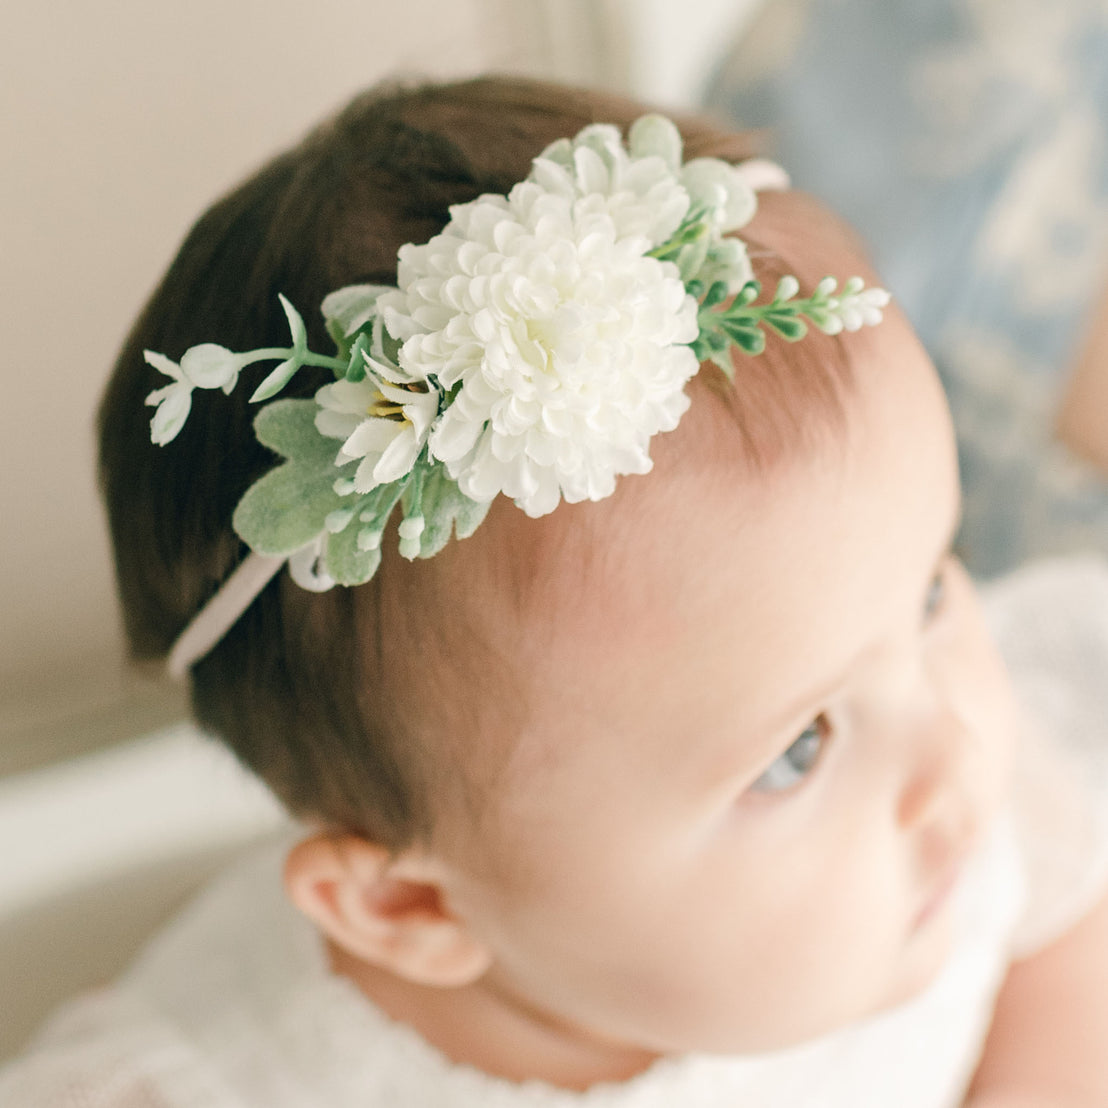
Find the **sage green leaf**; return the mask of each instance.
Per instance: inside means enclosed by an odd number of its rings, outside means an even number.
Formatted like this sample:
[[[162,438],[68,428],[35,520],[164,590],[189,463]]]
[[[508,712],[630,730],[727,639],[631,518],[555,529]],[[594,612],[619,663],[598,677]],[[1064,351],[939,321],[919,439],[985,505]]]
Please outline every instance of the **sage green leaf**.
[[[409,477],[406,475],[396,481],[376,487],[359,499],[357,503],[358,524],[354,529],[359,532],[367,527],[378,532],[383,532],[393,509],[407,486]]]
[[[340,358],[348,361],[351,370],[354,366],[352,342],[356,346],[357,337],[380,329],[377,314],[377,301],[382,294],[390,290],[388,286],[364,284],[344,287],[329,294],[322,302],[322,312],[325,318],[328,332],[335,344]],[[375,347],[381,344],[377,340]]]
[[[374,318],[376,314],[376,302],[383,293],[390,291],[389,286],[366,284],[343,287],[328,294],[324,299],[321,306],[322,313],[327,320],[329,331],[332,323],[343,337],[351,337]]]
[[[363,584],[373,576],[379,564],[381,555],[379,541],[369,548],[362,539],[363,534],[370,532],[382,533],[408,482],[406,477],[389,484],[378,486],[356,499],[351,514],[332,517],[332,524],[346,523],[342,529],[327,536],[325,547],[324,562],[328,572],[338,584],[348,586]],[[345,507],[350,507],[350,499],[343,501]]]
[[[240,501],[233,516],[233,528],[249,546],[259,553],[280,556],[289,554],[316,538],[324,529],[328,516],[349,504],[333,490],[336,477],[343,475],[343,467],[335,467],[336,443],[320,435],[314,426],[315,402],[308,400],[282,400],[269,405],[260,411],[254,422],[255,432],[260,442],[288,459],[252,485]]]
[[[628,148],[633,157],[660,156],[671,171],[676,172],[681,167],[682,141],[679,131],[671,121],[659,115],[646,115],[636,120],[631,126],[628,133]]]
[[[420,539],[420,558],[429,558],[438,553],[450,539],[453,531],[459,539],[470,536],[481,523],[488,511],[491,502],[477,502],[464,495],[440,464],[428,469],[422,491],[422,512],[426,525]]]
[[[254,430],[259,442],[285,457],[303,460],[326,460],[332,465],[331,480],[335,479],[341,472],[333,466],[339,445],[338,441],[321,435],[314,424],[319,407],[314,400],[282,399],[268,405],[259,411],[254,421]]]
[[[349,357],[350,343],[345,333],[341,323],[332,319],[326,319],[325,327],[336,348],[336,356],[343,360]]]
[[[327,537],[324,560],[327,571],[339,585],[350,587],[366,583],[374,575],[381,561],[381,546],[368,550],[361,549],[357,541],[361,528],[353,524],[337,535],[331,535]]]
[[[259,553],[276,556],[289,555],[324,532],[326,517],[343,506],[343,500],[334,492],[335,468],[332,460],[323,464],[290,460],[266,474],[251,486],[240,501],[233,515],[233,528],[251,548]]]

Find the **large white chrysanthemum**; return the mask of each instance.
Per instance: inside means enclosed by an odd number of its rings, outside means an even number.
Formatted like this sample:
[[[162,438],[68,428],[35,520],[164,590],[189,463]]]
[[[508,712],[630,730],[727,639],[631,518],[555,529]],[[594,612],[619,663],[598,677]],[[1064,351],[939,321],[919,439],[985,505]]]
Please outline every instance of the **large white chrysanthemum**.
[[[433,378],[452,398],[430,436],[429,447],[468,496],[483,502],[503,491],[534,517],[552,511],[560,500],[602,499],[613,492],[616,475],[649,471],[649,438],[674,427],[689,404],[683,388],[699,366],[687,344],[697,338],[696,306],[674,265],[648,256],[648,251],[674,233],[689,207],[689,195],[663,156],[628,157],[614,128],[589,128],[568,151],[555,147],[507,197],[487,196],[453,209],[450,225],[427,244],[401,248],[397,289],[378,301],[387,330],[403,343],[398,360],[407,374]]]

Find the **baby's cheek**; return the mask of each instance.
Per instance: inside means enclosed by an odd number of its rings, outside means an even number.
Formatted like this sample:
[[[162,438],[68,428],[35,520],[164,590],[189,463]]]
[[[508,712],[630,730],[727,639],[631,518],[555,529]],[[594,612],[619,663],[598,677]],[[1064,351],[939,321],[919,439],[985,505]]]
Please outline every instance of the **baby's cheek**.
[[[962,633],[957,666],[963,686],[968,718],[978,740],[983,800],[993,816],[1005,803],[1010,791],[1015,742],[1020,727],[1021,715],[1015,691],[1003,659],[987,628],[979,602],[967,578],[965,584],[969,592],[966,625]]]

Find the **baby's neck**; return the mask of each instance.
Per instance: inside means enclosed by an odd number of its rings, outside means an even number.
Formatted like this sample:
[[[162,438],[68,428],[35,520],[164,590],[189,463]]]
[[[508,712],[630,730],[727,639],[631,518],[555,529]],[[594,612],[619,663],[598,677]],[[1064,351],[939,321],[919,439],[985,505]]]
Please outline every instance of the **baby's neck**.
[[[471,1066],[491,1075],[518,1082],[537,1079],[561,1088],[583,1090],[600,1083],[625,1081],[645,1070],[658,1057],[650,1052],[595,1039],[571,1027],[561,1025],[524,1006],[484,979],[467,986],[446,989],[416,984],[357,959],[332,943],[327,944],[332,971],[348,979],[389,1018],[410,1026],[452,1062]]]

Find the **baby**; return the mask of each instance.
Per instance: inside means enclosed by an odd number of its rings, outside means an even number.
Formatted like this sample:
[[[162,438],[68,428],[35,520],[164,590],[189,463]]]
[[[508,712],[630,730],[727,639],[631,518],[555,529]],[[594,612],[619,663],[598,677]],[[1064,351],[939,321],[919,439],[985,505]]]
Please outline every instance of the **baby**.
[[[133,651],[190,669],[196,714],[304,821],[304,834],[226,877],[158,939],[118,985],[64,1012],[0,1081],[5,1106],[101,1104],[104,1108],[589,1105],[1054,1108],[1108,1103],[1108,903],[1098,841],[1057,729],[1103,729],[1108,587],[1099,565],[1053,566],[999,587],[989,610],[1020,684],[1034,685],[1072,642],[1089,681],[1064,672],[1035,746],[971,583],[952,552],[960,511],[955,445],[945,401],[931,364],[900,313],[855,281],[834,301],[823,278],[869,274],[852,237],[808,198],[779,187],[751,194],[775,175],[763,164],[742,170],[748,144],[697,119],[681,120],[682,154],[665,123],[618,99],[516,79],[369,93],[213,207],[198,223],[126,343],[101,411],[102,470]],[[543,205],[573,172],[615,197],[615,166],[647,208],[610,201],[635,249],[590,224],[570,256],[555,204],[536,215],[537,254],[498,216],[519,181],[536,183],[511,203]],[[260,392],[294,397],[253,407],[255,347],[282,364]],[[619,377],[614,333],[626,314],[638,343]],[[465,231],[523,268],[487,271]],[[508,318],[509,339],[466,300],[488,295]],[[629,130],[630,161],[612,153],[611,134],[595,122]],[[558,407],[568,379],[592,407]],[[581,435],[609,436],[597,463]],[[709,156],[741,165],[724,183]],[[693,198],[674,210],[670,177]],[[668,218],[666,243],[646,240]]]

